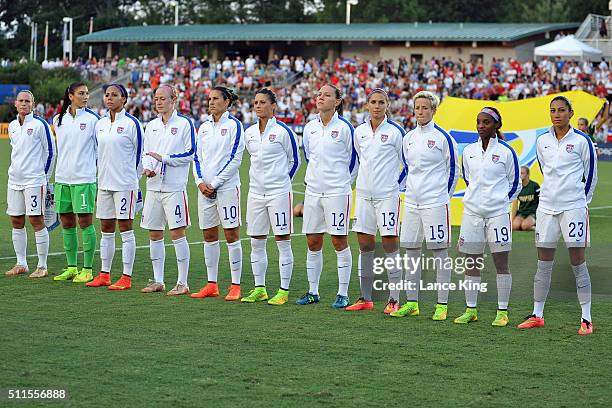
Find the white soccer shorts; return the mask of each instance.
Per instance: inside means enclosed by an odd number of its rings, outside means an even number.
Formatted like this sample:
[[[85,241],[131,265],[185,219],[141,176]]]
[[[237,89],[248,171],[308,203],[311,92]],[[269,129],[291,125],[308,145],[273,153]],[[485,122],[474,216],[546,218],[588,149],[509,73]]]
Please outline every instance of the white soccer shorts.
[[[458,246],[459,251],[466,254],[483,254],[485,248],[485,244],[488,244],[491,253],[504,252],[510,251],[512,246],[512,233],[511,222],[509,213],[489,218],[485,218],[463,212],[463,215]]]
[[[201,230],[212,228],[220,225],[225,229],[232,229],[241,226],[240,201],[240,190],[237,186],[235,189],[226,190],[217,192],[216,198],[212,199],[208,198],[198,191],[198,206],[199,226]]]
[[[536,247],[547,248],[556,248],[560,237],[562,235],[567,248],[590,247],[590,232],[588,214],[588,208],[584,207],[568,210],[556,215],[548,214],[538,208],[536,216],[537,221],[535,237]]]
[[[6,214],[10,216],[21,216],[25,215],[30,216],[39,216],[44,215],[45,205],[46,186],[38,186],[34,187],[27,187],[21,190],[16,190],[9,187],[7,189],[7,209]]]
[[[441,249],[448,248],[451,243],[451,235],[449,205],[445,204],[440,206],[418,209],[407,206],[404,207],[400,236],[400,246],[404,248],[416,249],[421,247],[424,239],[428,249]]]
[[[271,226],[274,236],[285,235],[293,233],[293,214],[292,193],[288,192],[269,198],[257,198],[249,196],[247,202],[247,212],[246,216],[247,228],[247,234],[250,236],[259,236],[268,235]]]
[[[398,236],[400,230],[399,223],[400,201],[399,197],[388,198],[384,199],[369,199],[357,196],[355,206],[355,217],[353,221],[353,231],[372,235],[376,235],[378,229],[381,236]]]
[[[138,191],[113,191],[98,189],[96,204],[96,217],[99,219],[119,219],[123,220],[128,219],[134,219],[136,211],[136,204],[138,197]]]
[[[351,194],[335,196],[323,197],[313,196],[306,193],[304,203],[304,211],[302,232],[306,234],[327,233],[331,235],[345,236],[348,235],[349,229],[348,225],[349,221],[351,201]]]
[[[187,193],[183,191],[177,192],[163,192],[151,191],[146,193],[144,206],[141,221],[141,227],[148,230],[164,230],[167,223],[170,230],[182,227],[186,227],[190,226],[190,220],[188,210],[188,204]]]

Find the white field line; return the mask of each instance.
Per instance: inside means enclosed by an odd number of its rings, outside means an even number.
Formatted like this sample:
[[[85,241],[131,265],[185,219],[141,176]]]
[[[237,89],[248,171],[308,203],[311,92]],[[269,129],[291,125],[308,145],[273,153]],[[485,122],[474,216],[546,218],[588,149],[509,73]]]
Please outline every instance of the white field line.
[[[589,211],[594,210],[611,209],[612,209],[612,205],[608,205],[610,206],[600,206],[592,207],[588,207]]]

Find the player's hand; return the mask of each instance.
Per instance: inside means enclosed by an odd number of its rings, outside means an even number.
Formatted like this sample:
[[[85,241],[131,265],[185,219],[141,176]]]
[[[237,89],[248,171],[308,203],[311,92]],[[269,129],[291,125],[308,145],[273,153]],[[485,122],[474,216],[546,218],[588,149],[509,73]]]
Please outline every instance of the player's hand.
[[[206,183],[203,182],[198,185],[198,188],[202,194],[205,194],[206,190],[206,186],[205,188]]]
[[[211,184],[207,183],[201,183],[199,187],[203,194],[209,197],[215,193],[215,189]]]
[[[145,154],[151,157],[160,162],[162,161],[162,156],[159,154],[155,152],[149,152]]]
[[[155,176],[157,174],[153,171],[148,169],[146,169],[145,168],[144,173],[145,176],[150,178]]]

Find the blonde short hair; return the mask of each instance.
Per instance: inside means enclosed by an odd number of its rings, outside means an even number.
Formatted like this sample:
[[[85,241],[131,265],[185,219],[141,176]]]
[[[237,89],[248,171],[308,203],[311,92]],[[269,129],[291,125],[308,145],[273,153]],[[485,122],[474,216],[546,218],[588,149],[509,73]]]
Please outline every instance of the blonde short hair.
[[[418,99],[426,99],[430,101],[431,103],[432,110],[436,110],[439,105],[440,101],[438,97],[434,94],[428,91],[421,91],[416,94],[415,94],[412,99],[414,103]]]

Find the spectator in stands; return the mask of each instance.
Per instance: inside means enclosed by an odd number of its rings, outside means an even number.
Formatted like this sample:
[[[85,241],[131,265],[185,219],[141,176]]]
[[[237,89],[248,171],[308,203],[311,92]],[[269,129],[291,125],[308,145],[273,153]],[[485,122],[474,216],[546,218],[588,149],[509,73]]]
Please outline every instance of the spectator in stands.
[[[513,231],[530,231],[535,229],[536,219],[536,212],[539,201],[539,194],[540,188],[539,184],[531,180],[529,167],[525,166],[521,166],[521,176],[522,189],[518,196],[517,200],[514,201],[512,207],[512,227]]]

